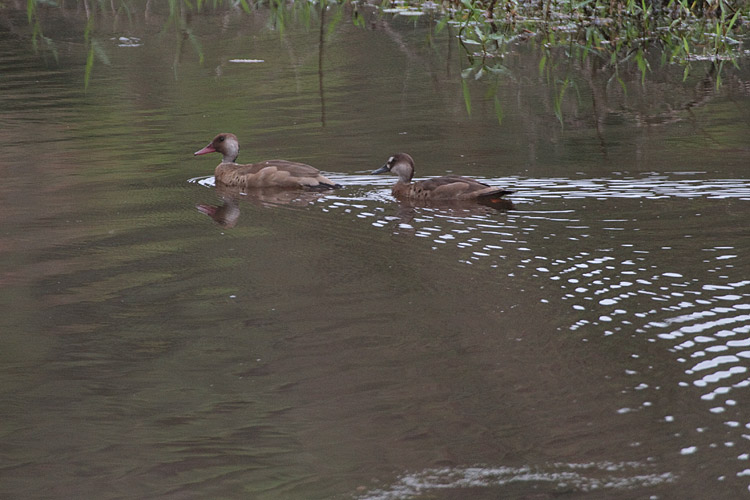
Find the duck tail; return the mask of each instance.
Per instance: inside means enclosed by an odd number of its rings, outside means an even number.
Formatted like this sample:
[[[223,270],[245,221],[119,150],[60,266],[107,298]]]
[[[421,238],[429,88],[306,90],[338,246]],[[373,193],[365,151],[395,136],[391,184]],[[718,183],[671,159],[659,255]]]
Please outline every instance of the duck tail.
[[[315,186],[311,186],[310,188],[311,190],[322,191],[326,191],[335,189],[339,189],[343,187],[341,184],[335,183],[331,184],[327,183],[322,183],[322,182]]]
[[[506,195],[513,194],[514,191],[503,189],[499,189],[483,194],[478,199],[500,199]]]
[[[495,208],[502,209],[511,209],[515,207],[510,200],[504,198],[504,196],[514,193],[514,191],[502,189],[498,189],[484,194],[478,197],[477,200],[481,204]]]

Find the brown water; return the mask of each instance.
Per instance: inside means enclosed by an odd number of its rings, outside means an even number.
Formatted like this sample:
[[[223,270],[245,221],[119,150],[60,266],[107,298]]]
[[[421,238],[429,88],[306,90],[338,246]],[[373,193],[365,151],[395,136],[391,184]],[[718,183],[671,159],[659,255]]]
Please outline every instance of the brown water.
[[[750,483],[750,139],[750,74],[735,70],[718,90],[698,69],[683,83],[681,68],[657,67],[643,88],[637,75],[626,75],[628,92],[584,64],[569,67],[578,88],[566,92],[560,123],[554,111],[555,85],[539,74],[538,57],[524,47],[505,61],[509,73],[497,82],[471,81],[471,114],[467,113],[459,75],[466,62],[448,29],[429,39],[429,20],[365,12],[365,27],[353,26],[351,7],[329,9],[322,21],[315,5],[286,11],[284,19],[262,7],[249,15],[229,8],[170,17],[157,9],[95,15],[94,62],[86,90],[85,9],[39,10],[44,35],[35,52],[23,2],[18,11],[6,8],[0,31],[1,238],[0,243],[0,498],[259,498],[263,499],[552,498],[729,498],[747,494]],[[251,194],[236,199],[215,190],[210,176],[218,158],[191,156],[220,131],[234,131],[243,143],[241,161],[279,157],[312,163],[346,186],[332,193],[279,197]],[[400,206],[388,194],[393,178],[367,174],[400,149],[415,156],[418,177],[457,172],[514,189],[514,211]],[[226,206],[222,226],[196,210],[198,204]]]

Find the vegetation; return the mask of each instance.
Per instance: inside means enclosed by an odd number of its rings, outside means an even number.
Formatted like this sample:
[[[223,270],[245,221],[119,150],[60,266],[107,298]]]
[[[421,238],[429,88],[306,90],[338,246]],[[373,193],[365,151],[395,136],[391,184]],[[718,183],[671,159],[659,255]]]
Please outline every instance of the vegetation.
[[[735,65],[740,57],[750,54],[743,46],[750,15],[750,3],[743,0],[520,0],[449,0],[448,15],[438,23],[437,30],[451,24],[459,28],[459,38],[470,56],[473,74],[480,78],[485,71],[502,71],[501,66],[491,62],[503,56],[515,44],[525,41],[537,44],[544,53],[540,67],[544,69],[554,50],[563,51],[568,58],[582,60],[594,58],[614,69],[615,75],[622,65],[635,64],[644,79],[650,67],[649,52],[658,48],[661,63],[683,64],[686,78],[694,61],[710,61],[717,64],[717,86],[721,83],[721,67],[728,61]]]
[[[470,81],[492,75],[497,81],[510,73],[502,61],[521,47],[538,51],[540,73],[546,76],[553,90],[555,113],[562,122],[562,104],[568,91],[577,87],[570,68],[583,64],[607,73],[609,78],[627,90],[621,75],[625,72],[639,72],[642,85],[653,65],[680,65],[685,80],[698,62],[703,69],[708,65],[712,82],[719,88],[726,67],[738,67],[738,61],[750,55],[744,44],[750,24],[750,1],[744,0],[445,0],[440,4],[425,0],[383,0],[380,5],[354,0],[169,0],[157,6],[165,19],[162,34],[175,34],[179,53],[181,44],[187,42],[203,61],[202,47],[185,18],[192,12],[209,9],[233,9],[249,14],[260,8],[270,9],[274,29],[282,33],[290,16],[308,18],[313,11],[319,11],[321,23],[327,10],[332,10],[332,17],[327,20],[329,31],[341,21],[345,10],[350,13],[351,22],[360,27],[366,26],[363,13],[379,8],[382,13],[398,13],[409,16],[430,12],[435,34],[447,29],[458,39],[466,54],[467,65],[461,74],[467,112],[471,112]],[[137,0],[79,0],[73,3],[75,9],[85,12],[87,22],[84,33],[84,41],[87,51],[84,85],[88,87],[95,61],[108,65],[107,55],[94,35],[97,16],[104,11],[116,18],[128,19],[136,13],[156,8],[150,3]],[[27,0],[27,17],[32,29],[33,47],[57,56],[55,44],[42,33],[39,10],[43,8],[71,8],[71,3],[58,4],[51,0]],[[496,114],[502,120],[500,101],[496,100]],[[335,9],[324,9],[327,5],[340,7]]]

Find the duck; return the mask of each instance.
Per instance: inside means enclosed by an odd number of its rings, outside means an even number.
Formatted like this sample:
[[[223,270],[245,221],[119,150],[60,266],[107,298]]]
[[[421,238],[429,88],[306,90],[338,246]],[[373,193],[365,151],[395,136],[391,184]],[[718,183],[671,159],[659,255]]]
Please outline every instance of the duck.
[[[220,133],[205,147],[195,152],[194,157],[211,153],[220,153],[223,161],[215,168],[214,176],[217,184],[228,186],[233,186],[245,189],[250,188],[312,189],[323,190],[337,188],[341,186],[326,177],[317,169],[309,165],[285,160],[271,160],[250,164],[236,164],[240,148],[237,136],[231,133]]]
[[[398,200],[422,203],[437,202],[474,202],[491,205],[496,205],[508,208],[510,201],[501,198],[514,192],[512,191],[483,183],[471,178],[453,175],[431,178],[424,180],[412,182],[414,171],[414,160],[408,153],[396,153],[388,158],[383,166],[371,173],[373,174],[392,173],[398,175],[398,180],[392,189],[393,196]]]

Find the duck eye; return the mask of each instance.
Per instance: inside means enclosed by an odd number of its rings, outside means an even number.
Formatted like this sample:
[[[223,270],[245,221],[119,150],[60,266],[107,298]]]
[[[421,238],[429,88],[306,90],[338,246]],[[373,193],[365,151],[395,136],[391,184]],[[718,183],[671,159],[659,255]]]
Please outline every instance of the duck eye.
[[[224,136],[220,136],[219,138],[219,142],[223,142],[225,139],[225,137]]]

